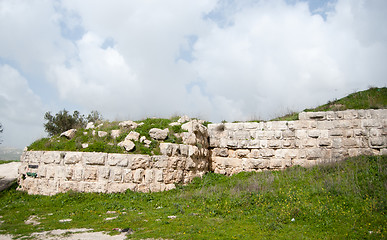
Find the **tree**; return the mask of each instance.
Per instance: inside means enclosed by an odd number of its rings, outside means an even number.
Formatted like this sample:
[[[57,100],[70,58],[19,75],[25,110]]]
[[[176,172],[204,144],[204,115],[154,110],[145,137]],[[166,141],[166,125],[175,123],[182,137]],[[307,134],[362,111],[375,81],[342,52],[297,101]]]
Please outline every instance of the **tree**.
[[[89,122],[97,122],[103,120],[103,117],[102,116],[98,111],[94,110],[88,115],[87,120]]]
[[[70,115],[68,111],[64,109],[64,110],[58,112],[55,116],[51,115],[51,112],[46,112],[44,118],[48,122],[44,124],[45,130],[50,136],[56,135],[73,128],[80,128],[84,127],[86,122],[83,115],[79,115],[81,114],[77,111],[74,111],[72,115]]]

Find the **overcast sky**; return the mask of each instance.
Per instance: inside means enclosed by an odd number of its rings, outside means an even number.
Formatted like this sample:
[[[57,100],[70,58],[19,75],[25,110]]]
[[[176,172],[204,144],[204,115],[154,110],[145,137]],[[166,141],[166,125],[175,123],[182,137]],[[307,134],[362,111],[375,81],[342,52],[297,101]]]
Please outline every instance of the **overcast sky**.
[[[43,128],[44,113],[48,111],[55,113],[65,108],[70,111],[78,110],[84,114],[96,109],[108,120],[137,120],[147,117],[167,117],[186,114],[215,122],[236,120],[269,119],[291,111],[300,111],[372,86],[385,87],[387,82],[387,0],[255,0],[140,0],[136,1],[118,0],[111,1],[81,0],[0,0],[0,120],[5,130],[0,136],[3,146],[22,148],[37,139],[46,135]]]

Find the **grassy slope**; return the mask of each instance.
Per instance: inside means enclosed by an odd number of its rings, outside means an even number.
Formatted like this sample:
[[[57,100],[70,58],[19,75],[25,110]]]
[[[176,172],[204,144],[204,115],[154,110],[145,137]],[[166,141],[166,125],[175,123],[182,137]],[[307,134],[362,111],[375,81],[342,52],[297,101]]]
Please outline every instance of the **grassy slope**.
[[[382,88],[371,88],[367,90],[353,93],[343,98],[337,100],[331,101],[321,106],[311,109],[306,109],[303,111],[337,111],[351,109],[374,109],[387,108],[387,88],[386,87]],[[292,113],[272,120],[279,121],[283,121],[298,120],[298,113]]]
[[[179,117],[175,117],[170,119],[150,118],[141,121],[137,121],[137,123],[143,123],[143,125],[138,126],[135,130],[131,130],[119,127],[119,122],[114,122],[104,121],[102,126],[92,129],[78,129],[74,138],[70,140],[64,137],[57,135],[50,138],[42,138],[32,143],[28,148],[28,150],[57,151],[72,151],[95,152],[122,153],[128,153],[122,148],[117,146],[118,143],[124,140],[127,135],[130,131],[135,131],[146,137],[147,139],[152,141],[150,147],[146,147],[145,144],[138,141],[134,141],[136,146],[134,151],[129,153],[155,155],[159,154],[159,142],[150,138],[149,134],[149,130],[153,128],[158,128],[162,129],[169,128],[169,133],[168,138],[164,141],[175,143],[181,143],[182,139],[175,136],[174,134],[183,132],[180,125],[178,126],[170,126],[169,124],[178,120]],[[111,130],[121,129],[121,135],[114,140],[111,136]],[[104,137],[97,137],[97,131],[105,131],[109,134]],[[82,143],[89,143],[89,148],[82,148]],[[94,137],[92,133],[94,129],[96,133],[95,133]]]
[[[77,228],[84,227],[98,230],[109,231],[113,228],[132,228],[135,232],[130,239],[158,238],[181,239],[316,239],[385,239],[387,227],[386,213],[387,209],[387,156],[376,156],[374,157],[357,157],[338,163],[310,168],[295,167],[282,171],[254,173],[241,173],[231,177],[210,173],[188,185],[171,191],[159,193],[135,193],[129,191],[123,194],[69,193],[52,196],[32,196],[17,191],[13,188],[0,193],[0,214],[4,222],[0,225],[0,229],[6,233],[15,234],[27,234],[33,232],[54,229]],[[23,224],[30,215],[39,216],[41,224],[35,226]],[[69,218],[73,221],[59,224],[58,220]],[[118,215],[118,219],[107,221],[104,218]],[[117,211],[113,214],[107,214],[107,211]],[[168,216],[176,216],[176,219],[169,219]]]

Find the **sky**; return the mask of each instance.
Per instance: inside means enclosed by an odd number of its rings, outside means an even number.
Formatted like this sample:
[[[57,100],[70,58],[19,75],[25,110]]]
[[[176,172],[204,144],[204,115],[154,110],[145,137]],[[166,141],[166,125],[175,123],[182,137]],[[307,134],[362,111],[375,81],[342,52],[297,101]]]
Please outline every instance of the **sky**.
[[[387,0],[142,0],[0,0],[0,122],[5,130],[0,134],[1,146],[23,148],[38,139],[47,135],[44,131],[44,113],[48,111],[54,114],[63,109],[71,111],[77,110],[86,115],[93,110],[98,110],[107,120],[138,120],[148,117],[169,117],[175,115],[187,115],[215,122],[240,120],[269,119],[294,111],[301,111],[370,87],[385,87],[387,83],[387,27]]]

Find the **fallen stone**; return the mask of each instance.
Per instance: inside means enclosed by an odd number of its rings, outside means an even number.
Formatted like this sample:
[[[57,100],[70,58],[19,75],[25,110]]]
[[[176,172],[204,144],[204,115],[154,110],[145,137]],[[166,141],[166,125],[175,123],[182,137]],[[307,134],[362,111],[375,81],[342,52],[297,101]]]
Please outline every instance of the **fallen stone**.
[[[119,123],[119,126],[125,128],[132,129],[136,129],[138,126],[138,124],[134,122],[129,120],[130,121],[124,121]]]
[[[62,219],[58,221],[62,223],[66,222],[70,222],[73,220],[71,219]]]
[[[138,132],[132,131],[126,136],[125,140],[129,140],[138,141],[138,140],[140,136],[140,134]]]
[[[187,122],[191,120],[187,115],[185,115],[181,117],[178,121],[178,123],[183,123]]]
[[[82,146],[82,148],[88,148],[89,144],[87,143],[83,143]]]
[[[111,136],[114,140],[115,139],[120,136],[121,132],[121,130],[112,130],[111,132]]]
[[[13,162],[5,164],[0,164],[0,191],[1,191],[10,187],[16,180],[18,176],[18,168],[20,167],[21,163],[22,162]]]
[[[90,129],[95,128],[94,122],[91,122],[87,123],[86,129]]]
[[[152,138],[156,140],[165,140],[168,136],[169,130],[170,129],[166,128],[163,130],[157,128],[154,128],[150,129],[149,133]]]
[[[130,151],[134,149],[135,145],[132,141],[128,140],[125,140],[117,144],[117,146],[122,147],[127,151],[129,152]]]
[[[98,131],[98,135],[99,137],[103,137],[107,136],[108,133],[104,131]]]
[[[60,134],[60,137],[64,136],[65,137],[69,139],[72,139],[74,137],[77,130],[75,129],[71,129],[69,130],[64,132]]]

